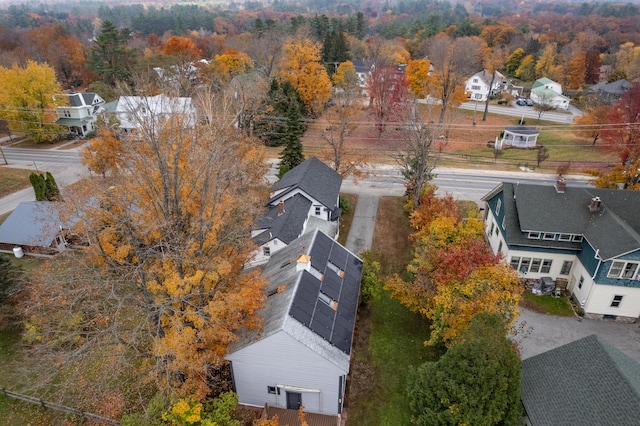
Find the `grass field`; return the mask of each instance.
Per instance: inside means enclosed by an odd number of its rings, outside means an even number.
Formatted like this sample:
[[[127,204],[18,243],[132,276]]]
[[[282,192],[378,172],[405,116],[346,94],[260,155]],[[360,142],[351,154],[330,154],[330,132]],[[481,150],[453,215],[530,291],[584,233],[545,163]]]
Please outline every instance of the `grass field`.
[[[29,175],[31,172],[30,170],[20,169],[4,167],[0,167],[0,197],[3,197],[17,191],[30,187]]]
[[[402,425],[410,423],[410,412],[408,404],[406,385],[408,372],[410,368],[431,360],[438,360],[439,354],[432,348],[424,346],[424,342],[429,339],[429,322],[419,315],[412,313],[397,301],[391,299],[385,291],[381,300],[374,302],[370,308],[359,309],[353,355],[351,378],[349,386],[347,417],[347,425]],[[410,231],[407,218],[402,207],[404,201],[399,197],[382,197],[380,200],[372,250],[381,262],[381,268],[385,275],[402,272],[411,256],[411,246],[408,238]]]
[[[524,291],[520,304],[519,305],[533,311],[549,315],[570,317],[574,316],[574,312],[568,300],[564,297],[558,298],[551,296],[547,296],[535,295],[529,291]]]

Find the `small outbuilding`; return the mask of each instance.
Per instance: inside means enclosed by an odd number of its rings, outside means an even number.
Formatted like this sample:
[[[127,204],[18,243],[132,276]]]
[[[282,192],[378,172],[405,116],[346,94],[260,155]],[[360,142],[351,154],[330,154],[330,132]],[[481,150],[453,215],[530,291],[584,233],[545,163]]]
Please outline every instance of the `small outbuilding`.
[[[499,150],[506,146],[521,148],[536,148],[539,131],[533,128],[524,126],[509,126],[504,128],[502,138],[496,138],[495,149]]]

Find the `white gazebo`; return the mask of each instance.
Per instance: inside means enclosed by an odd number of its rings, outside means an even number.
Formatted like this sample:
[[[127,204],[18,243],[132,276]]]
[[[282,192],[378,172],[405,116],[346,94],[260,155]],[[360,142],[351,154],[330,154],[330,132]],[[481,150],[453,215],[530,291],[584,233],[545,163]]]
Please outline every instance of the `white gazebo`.
[[[496,137],[495,149],[499,150],[503,148],[503,146],[510,146],[520,148],[532,148],[536,146],[539,133],[539,131],[533,128],[524,126],[509,126],[504,129],[502,138]]]

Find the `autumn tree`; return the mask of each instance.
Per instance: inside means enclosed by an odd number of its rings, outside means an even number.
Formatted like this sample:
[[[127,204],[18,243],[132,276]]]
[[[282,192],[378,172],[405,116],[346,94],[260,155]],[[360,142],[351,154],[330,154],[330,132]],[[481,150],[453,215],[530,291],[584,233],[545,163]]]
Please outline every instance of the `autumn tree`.
[[[592,145],[596,145],[596,144],[600,138],[601,132],[610,119],[608,118],[611,107],[604,105],[599,105],[589,111],[585,111],[583,115],[575,118],[577,126],[577,132],[584,137],[592,141]]]
[[[62,126],[54,125],[57,118],[55,111],[56,107],[64,104],[64,97],[60,97],[61,88],[57,81],[54,70],[48,64],[40,64],[28,60],[26,66],[22,67],[15,65],[10,68],[0,67],[0,79],[3,83],[0,89],[0,105],[5,106],[0,111],[0,117],[8,121],[9,127],[13,133],[24,133],[34,141],[40,143],[53,142],[58,139],[63,130]]]
[[[123,167],[126,160],[124,157],[125,152],[123,148],[123,143],[121,139],[120,140],[113,129],[102,128],[97,131],[97,137],[91,139],[88,145],[83,148],[81,152],[81,163],[89,168],[90,171],[103,176],[101,177],[106,178],[108,174],[117,173],[119,168]]]
[[[516,69],[515,74],[516,77],[524,81],[534,81],[536,77],[535,64],[535,60],[533,55],[526,55],[522,60],[518,68]]]
[[[259,207],[266,192],[263,181],[266,170],[263,151],[259,144],[239,134],[232,125],[235,112],[225,108],[230,104],[227,100],[203,92],[199,102],[204,119],[196,123],[189,117],[190,111],[173,106],[174,113],[167,117],[151,117],[131,112],[139,127],[138,132],[123,144],[125,162],[106,179],[94,179],[91,186],[91,203],[84,203],[88,238],[95,243],[88,250],[103,268],[95,282],[83,279],[73,287],[89,300],[91,291],[96,292],[95,311],[84,315],[68,305],[79,303],[78,298],[69,297],[64,287],[57,290],[67,295],[68,300],[59,299],[67,319],[77,315],[77,342],[59,348],[68,359],[91,350],[87,338],[106,340],[110,345],[101,366],[121,361],[107,356],[119,348],[130,356],[126,363],[134,370],[136,379],[144,386],[155,386],[166,394],[190,395],[198,400],[208,394],[212,370],[224,362],[223,356],[228,345],[237,339],[236,331],[260,326],[257,310],[263,306],[263,281],[258,271],[244,272],[242,267],[254,252],[246,231],[261,212]],[[33,343],[51,344],[50,333],[61,329],[59,324],[51,323],[48,316],[39,315]],[[90,328],[92,332],[83,339],[80,332]]]
[[[330,96],[332,87],[330,79],[324,67],[320,62],[321,57],[319,46],[308,39],[295,39],[285,43],[284,48],[284,55],[281,61],[281,65],[279,73],[280,78],[284,81],[288,81],[299,93],[308,111],[313,114],[319,114],[324,107]]]
[[[546,77],[556,81],[563,80],[563,57],[560,56],[557,51],[557,43],[551,43],[545,47],[543,52],[536,62],[535,71],[536,78]]]
[[[556,95],[551,89],[545,89],[538,92],[536,100],[533,104],[533,109],[537,112],[538,116],[539,121],[544,114],[545,113],[557,109],[554,103],[554,99]]]
[[[508,58],[505,64],[505,70],[508,76],[512,77],[516,77],[516,71],[520,66],[525,56],[525,51],[521,48],[517,48]]]
[[[431,64],[429,60],[425,59],[419,60],[411,60],[409,61],[405,70],[406,78],[411,94],[417,98],[422,99],[426,98],[429,94],[430,87],[432,83],[430,73]]]
[[[361,90],[358,76],[352,63],[347,61],[339,65],[337,71],[333,77],[335,88],[333,99],[333,106],[325,111],[322,118],[326,125],[323,124],[322,139],[329,145],[330,153],[324,156],[338,173],[345,177],[352,175],[357,178],[362,177],[361,167],[365,165],[366,159],[355,151],[348,148],[347,141],[350,134],[356,129],[362,111]]]
[[[586,58],[587,56],[585,51],[576,51],[571,57],[568,63],[567,75],[565,80],[568,89],[576,90],[582,87],[585,82],[586,72]]]
[[[199,60],[202,55],[202,50],[198,49],[191,39],[185,37],[173,36],[168,39],[163,48],[162,51],[165,55],[174,56],[182,63],[193,62]]]
[[[429,58],[434,67],[434,85],[430,93],[441,102],[441,108],[439,123],[443,123],[447,112],[452,108],[456,107],[466,100],[466,96],[464,88],[467,78],[481,67],[481,63],[479,55],[481,42],[477,39],[470,37],[465,37],[453,39],[446,35],[438,35],[428,40],[428,50]]]
[[[117,81],[127,82],[130,77],[130,69],[135,61],[135,52],[127,48],[126,44],[129,37],[128,30],[119,30],[111,21],[104,21],[100,34],[95,40],[88,59],[87,66],[95,72],[100,79],[111,86],[115,86]]]
[[[397,101],[397,97],[394,92],[404,84],[404,78],[396,72],[396,67],[383,62],[375,63],[365,82],[365,86],[366,92],[369,97],[369,107],[373,109],[375,120],[375,125],[378,132],[378,138],[384,132],[387,122],[391,117],[393,104]]]
[[[608,116],[609,125],[601,130],[602,148],[617,153],[620,161],[611,171],[601,173],[596,183],[598,187],[614,187],[621,186],[626,189],[640,189],[640,132],[638,126],[640,119],[640,83],[633,83],[630,89],[626,91],[623,95],[612,107]]]
[[[258,31],[252,35],[251,41],[246,51],[253,61],[256,70],[264,75],[269,80],[277,75],[283,52],[283,47],[285,43],[286,34],[278,28],[273,27],[262,31]]]
[[[413,201],[413,210],[417,209],[420,203],[423,190],[427,182],[431,180],[439,157],[436,145],[443,130],[443,126],[435,123],[431,120],[432,105],[419,104],[408,99],[402,105],[398,105],[394,112],[394,117],[398,123],[400,136],[402,143],[394,155],[396,161],[400,167],[402,175],[406,182],[407,191]]]
[[[507,337],[508,324],[501,315],[482,313],[475,317],[464,332],[437,362],[428,362],[411,370],[408,382],[408,391],[413,423],[427,425],[452,425],[471,424],[476,425],[517,424],[521,417],[521,373],[522,363],[513,343]]]

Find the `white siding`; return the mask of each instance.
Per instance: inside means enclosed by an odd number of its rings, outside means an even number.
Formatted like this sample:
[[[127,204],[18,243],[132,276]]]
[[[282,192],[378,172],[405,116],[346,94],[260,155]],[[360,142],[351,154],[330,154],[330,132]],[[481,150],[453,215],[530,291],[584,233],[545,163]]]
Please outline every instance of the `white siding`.
[[[640,289],[627,287],[600,284],[594,286],[585,308],[585,312],[591,314],[614,315],[622,317],[636,318],[640,317]],[[615,295],[624,296],[618,307],[610,307]]]
[[[266,403],[272,406],[286,408],[286,392],[282,389],[280,395],[268,393],[268,386],[290,386],[320,391],[318,392],[302,392],[302,404],[307,412],[332,415],[338,414],[339,394],[339,379],[348,373],[334,365],[283,331],[281,331],[227,356],[232,363],[234,384],[241,404],[262,406]]]
[[[577,259],[574,263],[573,269],[568,287],[568,290],[571,291],[580,308],[586,311],[592,291],[595,286],[594,282],[589,273]],[[581,287],[579,289],[580,280],[581,276],[583,280]]]
[[[502,247],[500,251],[505,259],[509,255],[508,251],[508,247],[504,239],[503,235],[503,231],[500,226],[495,219],[492,211],[491,210],[487,217],[485,232],[486,236],[494,255],[497,255],[500,244],[502,242]],[[498,233],[496,236],[496,229],[498,229]]]
[[[541,261],[539,269],[542,269],[542,260],[551,260],[552,262],[549,272],[532,272],[530,267],[525,275],[518,270],[520,278],[535,279],[545,276],[550,276],[555,280],[558,278],[563,278],[567,279],[570,277],[566,275],[559,275],[564,261],[574,261],[574,271],[576,270],[575,265],[580,263],[579,262],[575,255],[557,254],[552,251],[548,252],[512,250],[508,253],[507,262],[510,262],[512,257],[516,256],[517,257],[531,259],[530,266],[534,259],[538,259]]]
[[[276,238],[275,238],[260,246],[254,253],[254,255],[251,259],[246,265],[248,267],[255,266],[261,264],[266,263],[274,253],[288,246],[282,241]],[[264,254],[264,247],[268,247],[270,251],[270,255],[268,256]]]

